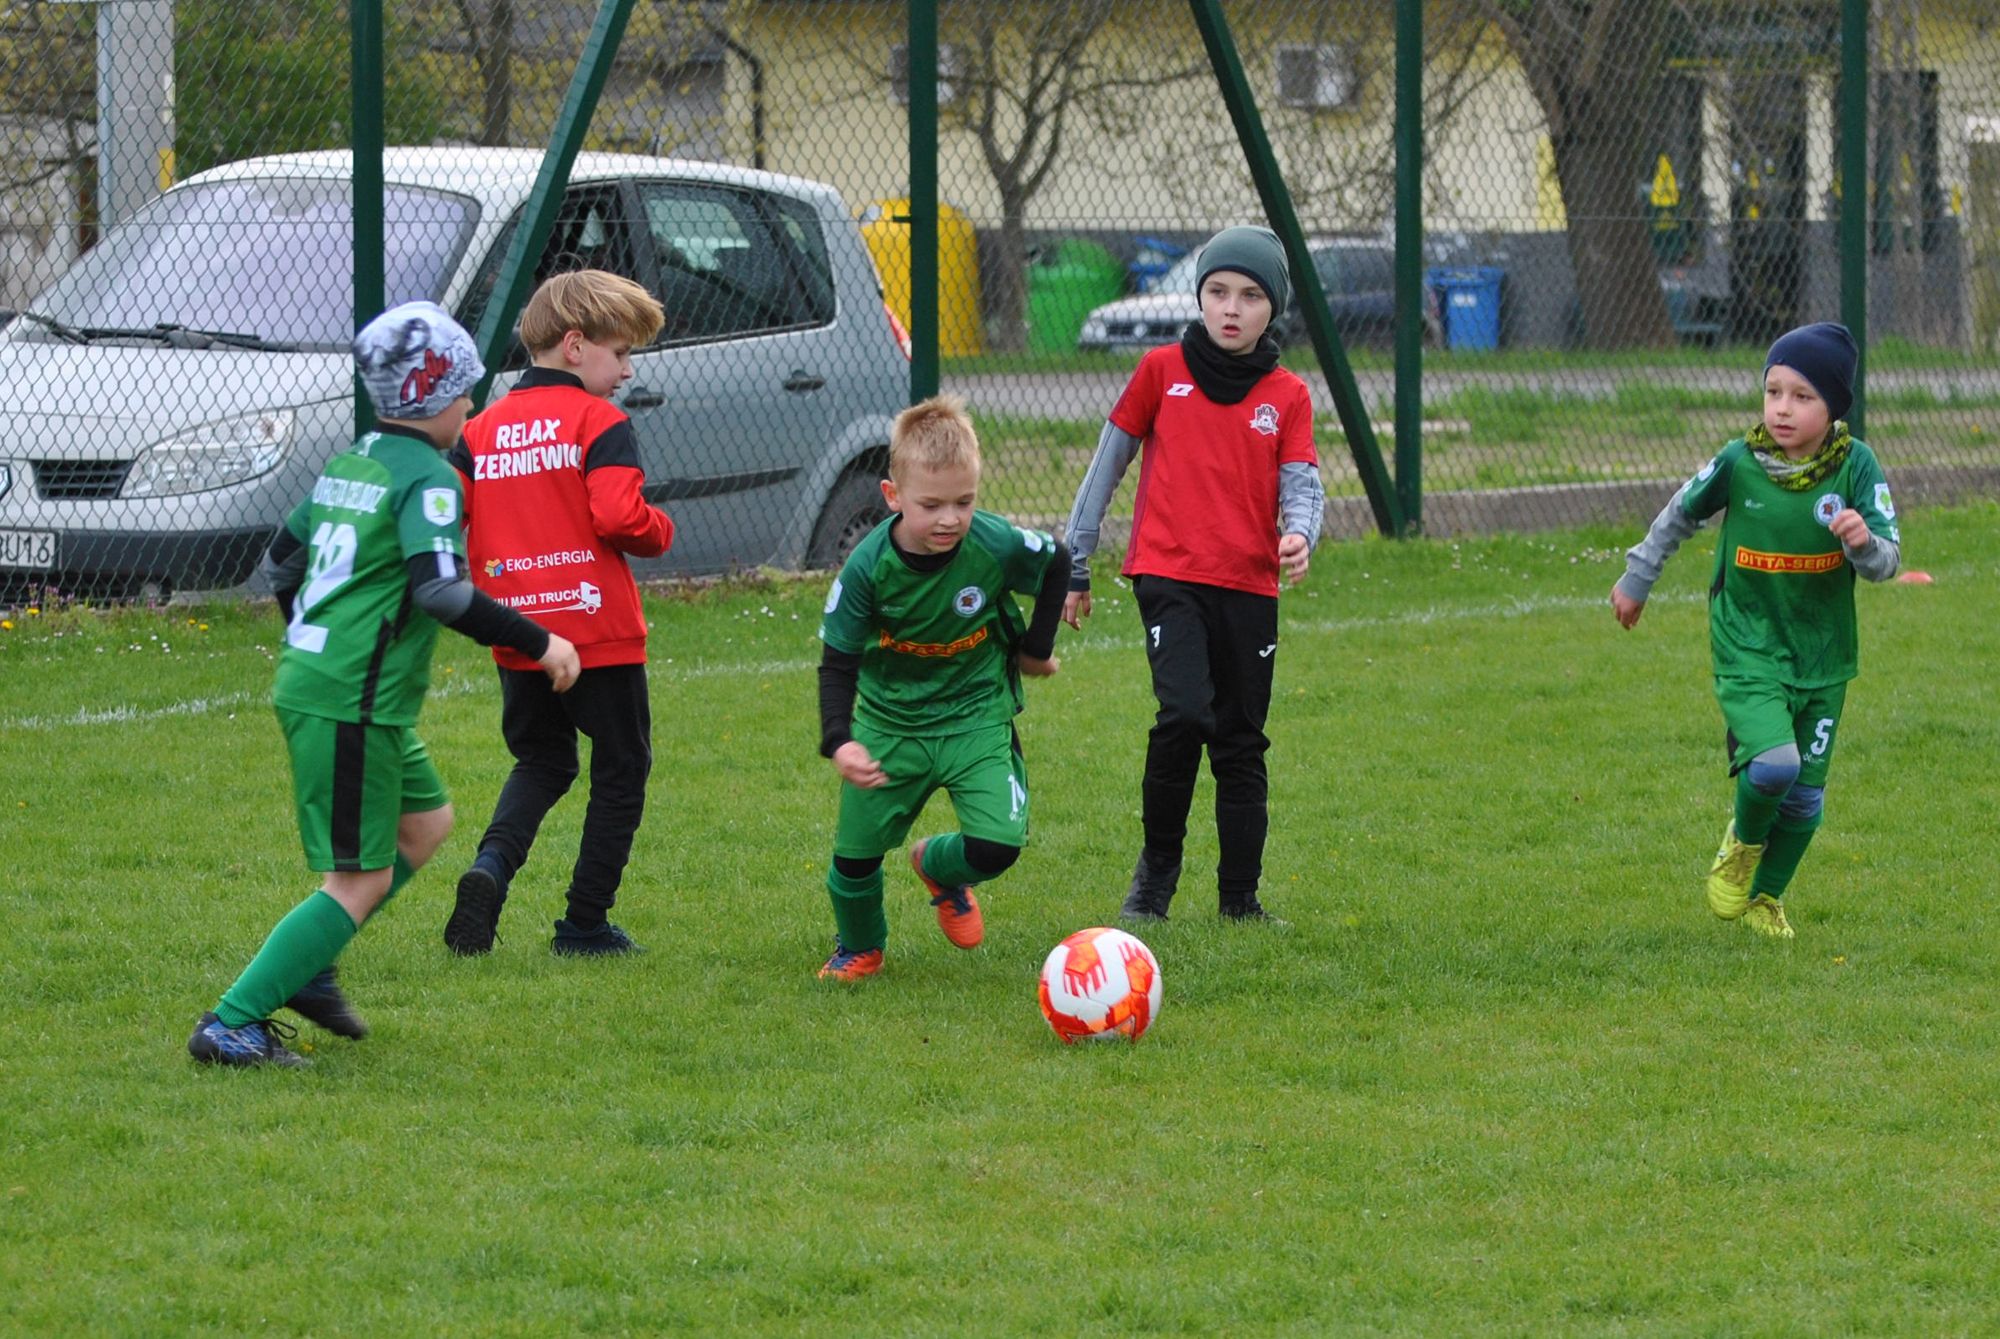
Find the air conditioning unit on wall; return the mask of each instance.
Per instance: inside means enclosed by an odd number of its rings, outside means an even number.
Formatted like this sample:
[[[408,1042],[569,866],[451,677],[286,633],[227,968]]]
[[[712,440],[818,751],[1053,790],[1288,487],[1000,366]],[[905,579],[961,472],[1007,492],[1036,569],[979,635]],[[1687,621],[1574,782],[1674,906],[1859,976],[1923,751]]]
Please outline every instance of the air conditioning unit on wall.
[[[1358,85],[1350,52],[1344,47],[1331,44],[1292,44],[1278,46],[1275,51],[1279,103],[1284,106],[1307,109],[1332,109],[1352,106],[1358,94]]]

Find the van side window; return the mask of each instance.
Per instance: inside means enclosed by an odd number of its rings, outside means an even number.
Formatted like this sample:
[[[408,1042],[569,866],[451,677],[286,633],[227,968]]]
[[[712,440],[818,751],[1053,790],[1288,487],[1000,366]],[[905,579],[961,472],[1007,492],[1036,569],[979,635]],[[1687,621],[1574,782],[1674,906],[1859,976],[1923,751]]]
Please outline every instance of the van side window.
[[[782,202],[761,192],[687,183],[647,182],[639,186],[653,252],[653,291],[667,312],[662,343],[717,340],[824,324],[833,319],[831,277],[816,219],[795,202]]]
[[[565,197],[533,276],[536,284],[552,275],[587,268],[603,269],[642,282],[632,228],[616,186],[573,190]],[[505,258],[522,221],[522,211],[517,210],[497,237],[458,307],[457,319],[475,334],[493,295]],[[519,366],[518,357],[509,356],[507,366]]]

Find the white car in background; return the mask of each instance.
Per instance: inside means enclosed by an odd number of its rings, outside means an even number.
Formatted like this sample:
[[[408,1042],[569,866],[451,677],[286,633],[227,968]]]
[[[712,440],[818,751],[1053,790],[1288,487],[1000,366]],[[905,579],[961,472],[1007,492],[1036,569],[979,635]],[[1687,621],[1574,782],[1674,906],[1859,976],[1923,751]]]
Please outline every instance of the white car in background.
[[[108,235],[0,332],[0,590],[32,583],[94,593],[164,595],[176,589],[227,587],[247,579],[272,532],[330,457],[353,439],[351,155],[343,151],[272,156],[214,168],[175,186]],[[661,298],[668,320],[657,344],[634,352],[635,375],[616,397],[631,419],[651,497],[676,520],[676,543],[667,557],[635,564],[642,576],[835,563],[885,512],[879,490],[891,421],[908,397],[908,344],[845,202],[826,184],[729,166],[630,155],[580,154],[536,276],[590,265],[630,276]],[[475,331],[543,158],[538,150],[448,147],[390,149],[385,155],[386,301],[438,300]],[[523,366],[517,346],[493,388],[497,397]]]

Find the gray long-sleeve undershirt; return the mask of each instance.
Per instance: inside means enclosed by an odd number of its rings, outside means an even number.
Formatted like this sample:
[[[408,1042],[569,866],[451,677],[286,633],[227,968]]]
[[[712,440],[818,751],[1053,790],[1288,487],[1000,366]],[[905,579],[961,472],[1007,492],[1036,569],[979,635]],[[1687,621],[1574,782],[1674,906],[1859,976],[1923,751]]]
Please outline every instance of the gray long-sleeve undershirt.
[[[1070,549],[1072,564],[1070,587],[1073,591],[1087,591],[1091,585],[1087,559],[1098,547],[1102,519],[1123,476],[1141,449],[1142,441],[1107,420],[1066,524],[1063,539]],[[1325,502],[1323,485],[1315,466],[1301,462],[1286,462],[1279,467],[1279,510],[1282,533],[1302,535],[1315,548],[1320,538]]]
[[[1618,590],[1632,600],[1645,603],[1666,562],[1686,540],[1695,534],[1704,522],[1692,518],[1682,505],[1689,486],[1683,483],[1653,521],[1645,537],[1627,552],[1627,571],[1617,582]],[[1864,579],[1878,583],[1894,576],[1900,565],[1899,544],[1881,535],[1871,533],[1868,542],[1859,548],[1842,547],[1849,562]]]

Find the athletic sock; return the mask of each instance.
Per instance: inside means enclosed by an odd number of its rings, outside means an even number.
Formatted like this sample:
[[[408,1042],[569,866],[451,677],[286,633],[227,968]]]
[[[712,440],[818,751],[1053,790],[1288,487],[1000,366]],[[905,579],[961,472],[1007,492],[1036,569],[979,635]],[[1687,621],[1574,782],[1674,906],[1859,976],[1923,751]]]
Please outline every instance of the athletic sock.
[[[925,844],[922,863],[925,873],[946,890],[978,882],[988,876],[977,869],[965,858],[963,834],[953,832],[929,838]]]
[[[1752,893],[1782,898],[1819,826],[1818,817],[1804,822],[1781,816],[1774,823],[1768,835],[1752,884]]]
[[[1768,795],[1756,789],[1749,781],[1749,767],[1745,768],[1737,773],[1734,812],[1734,828],[1737,840],[1749,845],[1760,845],[1765,842],[1783,799],[1783,795]]]
[[[841,946],[851,951],[862,952],[885,947],[888,929],[884,906],[884,874],[878,863],[869,875],[855,878],[842,874],[837,867],[829,866],[827,883]]]
[[[324,968],[332,964],[358,929],[346,910],[324,890],[318,890],[297,906],[278,923],[250,964],[224,994],[215,1011],[224,1025],[233,1028],[267,1018]]]
[[[413,876],[416,870],[399,850],[394,859],[392,866],[392,878],[388,890],[384,896],[370,912],[364,924],[382,911]]]

